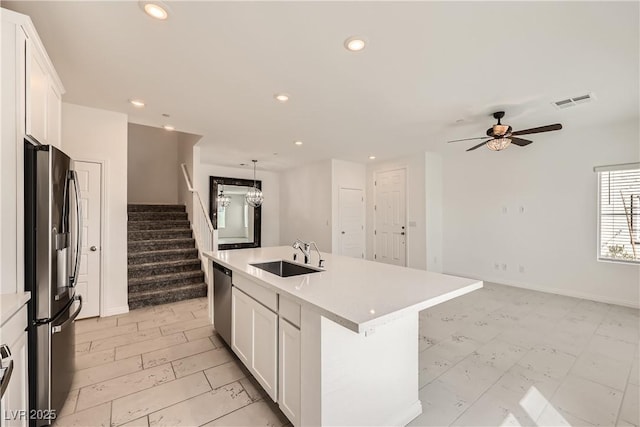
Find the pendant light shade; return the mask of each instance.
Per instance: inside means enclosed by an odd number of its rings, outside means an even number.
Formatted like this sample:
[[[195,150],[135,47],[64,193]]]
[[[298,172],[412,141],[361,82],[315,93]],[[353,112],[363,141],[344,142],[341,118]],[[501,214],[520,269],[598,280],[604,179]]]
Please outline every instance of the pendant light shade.
[[[487,146],[490,150],[495,151],[500,151],[506,149],[510,144],[511,143],[511,139],[507,138],[496,138],[498,139],[493,139],[487,142]]]
[[[221,207],[226,208],[230,203],[230,197],[225,195],[224,192],[223,187],[224,186],[220,185],[220,192],[217,197],[216,201],[219,207]]]
[[[261,190],[257,188],[256,181],[256,168],[257,160],[252,160],[254,167],[254,186],[247,193],[245,197],[246,200],[249,205],[255,208],[259,207],[262,205],[264,198]]]

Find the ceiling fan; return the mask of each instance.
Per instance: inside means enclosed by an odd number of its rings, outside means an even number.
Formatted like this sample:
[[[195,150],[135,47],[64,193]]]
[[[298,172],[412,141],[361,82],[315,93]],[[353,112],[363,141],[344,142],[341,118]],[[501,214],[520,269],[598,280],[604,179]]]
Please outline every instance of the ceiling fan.
[[[531,144],[533,141],[517,137],[520,135],[525,135],[553,131],[562,129],[562,124],[555,124],[527,129],[513,132],[511,126],[502,124],[501,120],[505,115],[505,111],[493,112],[493,116],[498,122],[486,131],[487,136],[448,141],[448,143],[484,139],[486,140],[466,150],[471,151],[485,145],[492,151],[500,151],[506,149],[511,143],[522,147]]]

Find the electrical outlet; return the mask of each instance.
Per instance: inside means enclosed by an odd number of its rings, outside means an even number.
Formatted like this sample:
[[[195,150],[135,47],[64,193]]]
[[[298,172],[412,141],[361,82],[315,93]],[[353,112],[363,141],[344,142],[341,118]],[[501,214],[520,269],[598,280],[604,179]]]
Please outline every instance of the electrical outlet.
[[[519,272],[521,273],[525,273],[525,267],[523,265],[519,265]]]
[[[502,263],[502,265],[501,266],[503,271],[507,271],[507,265],[506,263]]]

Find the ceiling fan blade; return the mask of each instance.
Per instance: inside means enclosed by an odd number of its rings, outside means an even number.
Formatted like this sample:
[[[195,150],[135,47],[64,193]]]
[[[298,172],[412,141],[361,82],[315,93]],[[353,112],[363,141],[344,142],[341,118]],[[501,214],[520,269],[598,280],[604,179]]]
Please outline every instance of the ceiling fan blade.
[[[523,130],[512,132],[512,135],[523,135],[539,133],[559,130],[563,128],[561,124],[553,124],[551,125],[550,125]]]
[[[510,136],[512,137],[508,137],[511,139],[511,143],[522,147],[528,145],[532,143],[533,141],[516,137]]]
[[[467,151],[471,151],[476,149],[482,146],[483,146],[489,141],[494,138],[491,138],[477,145],[466,150]]]
[[[458,142],[463,141],[476,140],[488,138],[485,136],[481,137],[468,138],[455,140],[447,141],[447,143]]]

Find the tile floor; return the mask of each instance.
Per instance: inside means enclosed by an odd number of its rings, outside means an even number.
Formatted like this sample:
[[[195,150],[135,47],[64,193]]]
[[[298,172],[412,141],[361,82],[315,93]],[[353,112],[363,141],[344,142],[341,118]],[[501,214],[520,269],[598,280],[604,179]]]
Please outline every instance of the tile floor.
[[[411,425],[440,426],[496,426],[500,425],[543,426],[639,426],[639,310],[490,284],[481,290],[422,312],[420,316],[420,395],[424,412]],[[126,315],[78,321],[76,335],[77,369],[73,388],[56,424],[60,426],[282,426],[289,423],[220,340],[207,321],[205,298],[132,311]]]

